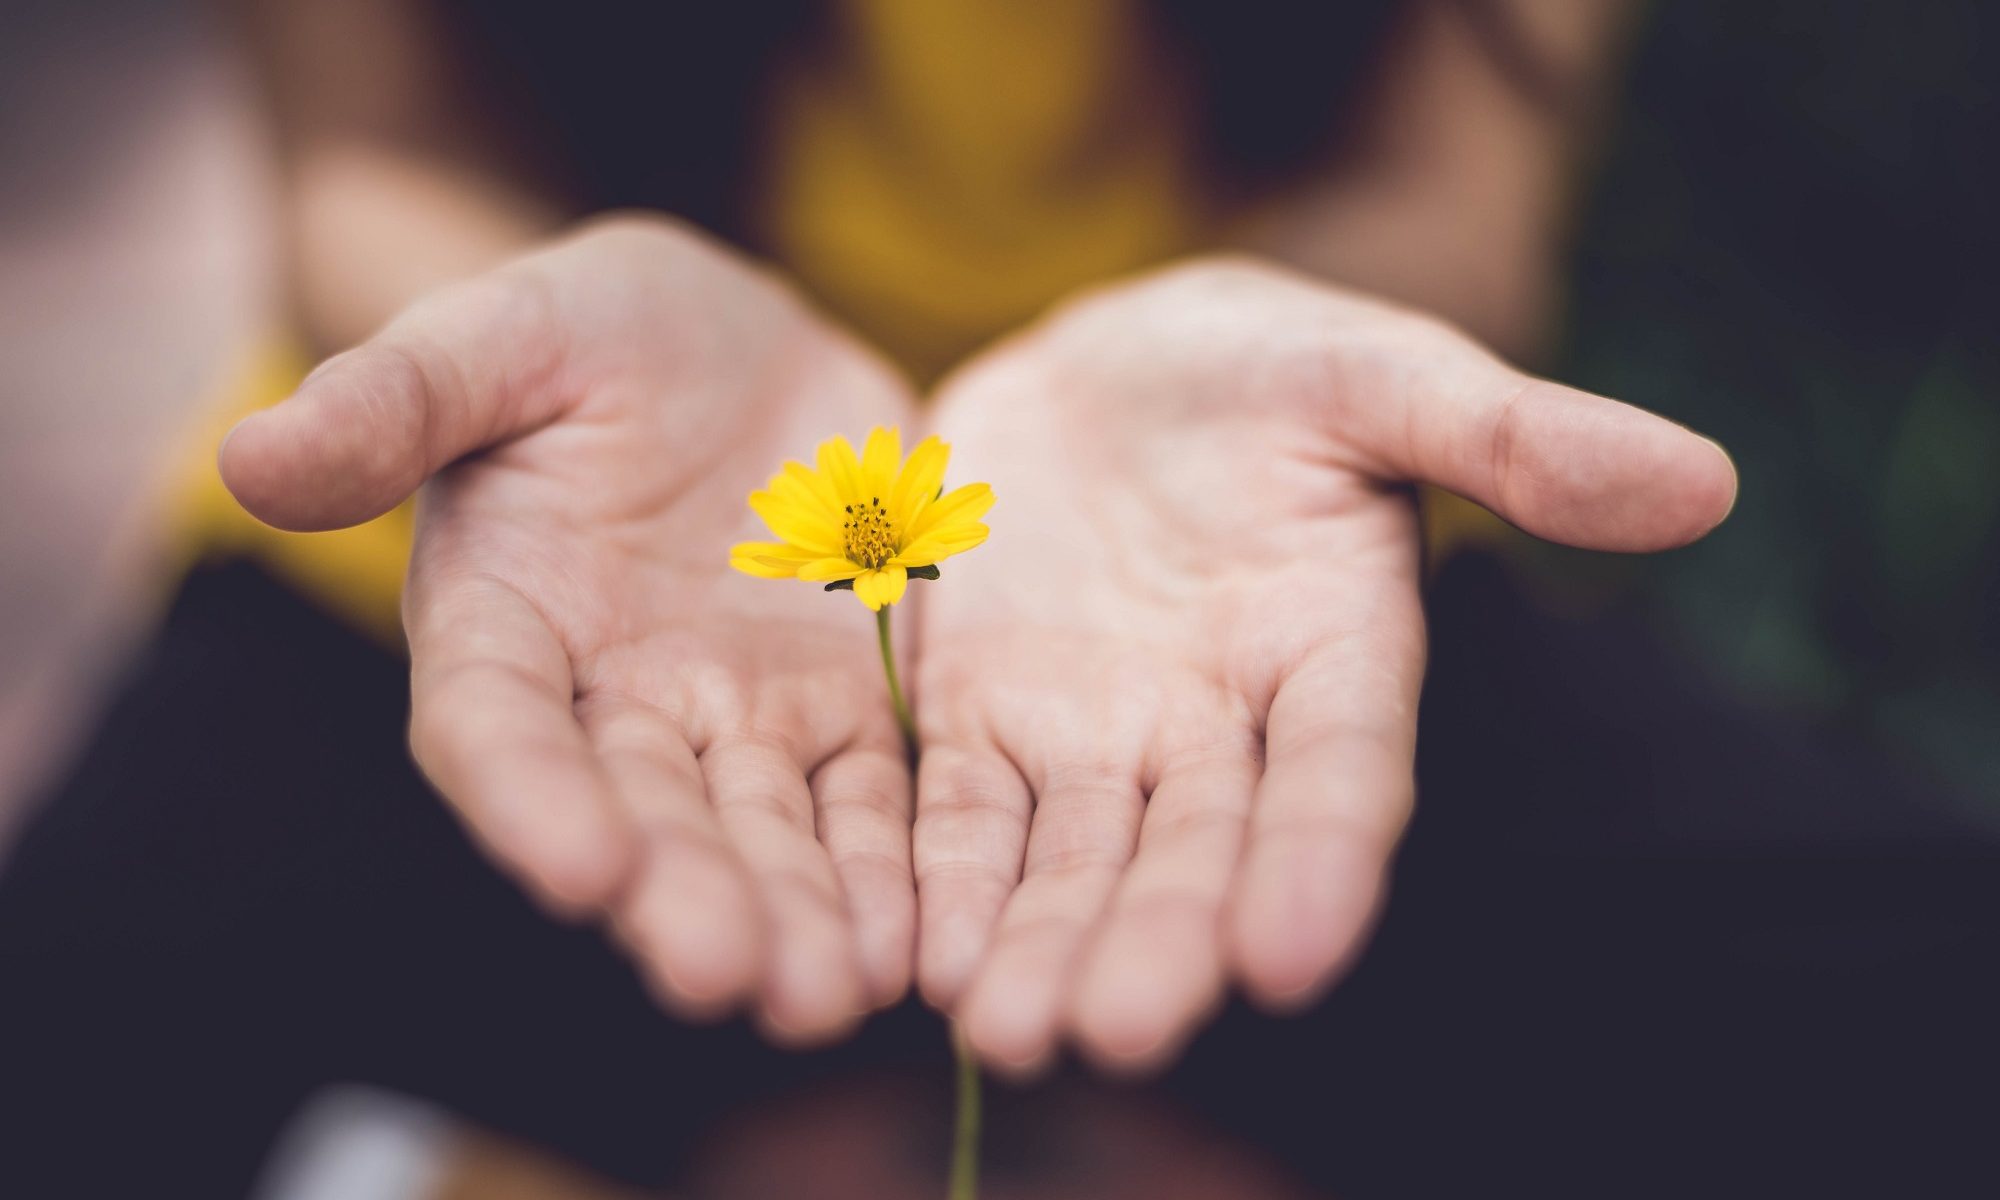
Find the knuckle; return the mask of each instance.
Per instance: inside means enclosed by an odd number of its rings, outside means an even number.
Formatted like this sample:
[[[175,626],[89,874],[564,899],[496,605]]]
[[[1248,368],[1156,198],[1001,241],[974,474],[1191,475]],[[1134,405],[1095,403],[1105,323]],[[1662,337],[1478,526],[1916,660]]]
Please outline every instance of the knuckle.
[[[838,884],[829,872],[798,865],[787,865],[767,868],[759,873],[759,886],[775,907],[787,911],[795,917],[810,914],[831,918],[845,925],[845,901]]]
[[[971,764],[947,766],[928,766],[941,760],[931,759],[922,770],[918,790],[920,823],[927,816],[937,818],[953,814],[965,819],[1017,820],[1026,806],[1020,789],[994,771],[985,770]]]
[[[911,866],[908,857],[878,848],[849,848],[831,855],[834,866],[842,881],[844,891],[851,897],[856,894],[865,895],[876,906],[886,900],[906,906],[906,900],[913,899]]]
[[[946,883],[963,891],[968,886],[988,891],[1001,899],[1012,890],[1017,876],[990,860],[955,856],[926,858],[918,864],[915,875],[920,887]]]
[[[992,953],[994,957],[1012,956],[1064,946],[1080,938],[1088,927],[1095,913],[1064,910],[1055,910],[1005,922],[996,932]]]
[[[1248,813],[1236,806],[1205,805],[1151,818],[1145,829],[1146,837],[1153,843],[1194,843],[1232,845],[1240,838],[1248,822]]]
[[[1219,932],[1225,896],[1221,889],[1200,887],[1190,883],[1172,883],[1133,893],[1121,899],[1114,917],[1114,930],[1121,936],[1134,939],[1142,944],[1155,944],[1159,936],[1173,929],[1194,928]]]

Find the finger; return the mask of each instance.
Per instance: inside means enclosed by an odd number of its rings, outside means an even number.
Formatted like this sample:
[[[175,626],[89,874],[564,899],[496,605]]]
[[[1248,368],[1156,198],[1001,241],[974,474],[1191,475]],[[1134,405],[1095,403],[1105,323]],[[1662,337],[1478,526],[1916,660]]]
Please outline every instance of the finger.
[[[977,966],[1006,901],[1019,881],[1033,804],[1027,786],[1011,761],[994,748],[945,743],[926,747],[919,764],[913,854],[918,893],[918,984],[927,1002],[942,1010],[952,1008]]]
[[[1266,766],[1254,796],[1246,848],[1238,868],[1228,920],[1232,959],[1251,997],[1273,1007],[1298,1007],[1317,997],[1358,949],[1378,903],[1388,860],[1408,818],[1412,800],[1416,706],[1423,662],[1423,630],[1416,597],[1411,593],[1356,628],[1360,631],[1309,653],[1281,684],[1266,719]]]
[[[817,770],[812,781],[820,836],[847,900],[870,1005],[882,1008],[900,999],[909,988],[915,937],[916,905],[911,856],[911,779],[900,746],[875,747],[840,753]]]
[[[1221,1001],[1225,978],[1222,919],[1226,896],[1241,850],[1259,765],[1253,752],[1232,751],[1167,768],[1146,803],[1138,848],[1086,957],[1068,1015],[1080,1048],[1108,1069],[1150,1070],[1173,1056],[1190,1033]]]
[[[444,289],[415,304],[364,344],[325,361],[281,404],[245,418],[227,436],[217,455],[223,480],[248,511],[269,524],[292,531],[326,530],[356,524],[388,512],[441,467],[466,454],[552,421],[568,400],[556,381],[561,346],[545,288],[531,272],[516,267]]]
[[[611,795],[611,787],[573,712],[570,661],[554,633],[519,593],[491,579],[463,578],[435,586],[419,581],[410,589],[406,615],[412,662],[411,751],[427,777],[489,848],[556,906],[571,913],[603,904],[626,879],[631,866],[629,829]]]
[[[641,847],[636,881],[617,903],[616,926],[665,1003],[682,1015],[703,1020],[732,1010],[755,990],[765,958],[763,916],[747,870],[729,842],[708,799],[700,766],[681,732],[655,710],[631,703],[586,702],[579,711],[618,801],[636,833]]]
[[[810,1044],[834,1039],[851,1029],[865,1009],[865,996],[850,917],[828,853],[816,838],[812,800],[804,770],[787,748],[769,739],[738,735],[720,738],[699,757],[709,796],[724,829],[754,880],[768,924],[770,944],[758,1014],[772,1037],[787,1043]]]
[[[1521,374],[1455,332],[1423,322],[1412,326],[1411,342],[1380,358],[1401,364],[1392,371],[1341,374],[1353,395],[1337,405],[1343,429],[1370,457],[1376,473],[1435,484],[1474,500],[1530,533],[1582,548],[1636,552],[1672,548],[1698,539],[1727,517],[1736,495],[1736,469],[1720,446],[1666,419],[1629,405]]]
[[[1144,803],[1135,778],[1096,768],[1052,772],[1039,783],[1021,881],[1003,910],[989,949],[957,1010],[967,1039],[984,1060],[1008,1073],[1025,1074],[1039,1070],[1052,1056],[1073,975],[1084,946],[1135,847]]]

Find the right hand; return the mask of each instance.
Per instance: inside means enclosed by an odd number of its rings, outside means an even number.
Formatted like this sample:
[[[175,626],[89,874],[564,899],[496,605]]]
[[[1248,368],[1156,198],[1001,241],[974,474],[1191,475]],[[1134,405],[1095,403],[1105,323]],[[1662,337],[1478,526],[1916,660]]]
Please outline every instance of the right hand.
[[[690,231],[657,218],[614,218],[479,278],[433,293],[363,344],[322,364],[287,402],[241,422],[219,451],[224,481],[252,514],[285,530],[330,530],[375,518],[425,484],[403,609],[412,663],[412,750],[425,773],[489,850],[559,911],[606,916],[668,1006],[692,1016],[748,1005],[782,1041],[823,1041],[907,990],[914,929],[908,773],[864,609],[804,584],[751,580],[729,569],[730,544],[763,534],[743,499],[783,463],[829,436],[909,421],[912,397],[895,374],[760,271]]]

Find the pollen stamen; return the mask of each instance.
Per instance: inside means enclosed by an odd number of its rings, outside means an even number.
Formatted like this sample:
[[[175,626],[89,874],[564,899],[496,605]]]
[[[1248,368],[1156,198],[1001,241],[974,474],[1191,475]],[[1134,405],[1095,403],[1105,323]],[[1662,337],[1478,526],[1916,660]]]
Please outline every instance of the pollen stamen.
[[[850,561],[870,569],[878,569],[899,550],[888,514],[882,507],[879,497],[873,497],[869,504],[844,506],[849,518],[843,525],[846,555]]]

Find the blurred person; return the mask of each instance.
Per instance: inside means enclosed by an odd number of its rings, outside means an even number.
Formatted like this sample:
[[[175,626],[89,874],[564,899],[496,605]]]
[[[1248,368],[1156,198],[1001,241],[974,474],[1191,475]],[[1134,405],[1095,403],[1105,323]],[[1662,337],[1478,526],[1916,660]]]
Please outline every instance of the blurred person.
[[[1414,482],[1466,496],[1533,533],[1593,549],[1664,550],[1705,534],[1731,506],[1735,476],[1716,446],[1643,412],[1520,374],[1478,344],[1532,359],[1548,341],[1575,178],[1590,158],[1631,15],[1615,4],[1147,5],[926,5],[886,1],[650,18],[617,7],[277,4],[247,9],[286,163],[296,352],[275,351],[247,406],[289,401],[236,427],[187,500],[191,572],[158,641],[0,887],[6,934],[66,1027],[161,1065],[226,1065],[235,1117],[208,1141],[130,1107],[189,1085],[177,1071],[120,1103],[174,1177],[234,1180],[303,1090],[333,1074],[381,1075],[626,1177],[659,1178],[717,1114],[817,1073],[926,1053],[922,1020],[904,1007],[837,1054],[795,1062],[657,1015],[589,931],[557,928],[517,903],[437,820],[401,742],[406,634],[417,760],[479,841],[554,911],[601,921],[671,1013],[699,1019],[741,1009],[781,1042],[825,1042],[917,985],[997,1068],[1033,1074],[1067,1041],[1110,1067],[1168,1064],[1235,982],[1268,1007],[1313,1008],[1357,952],[1410,805],[1423,645]],[[828,433],[895,423],[945,434],[958,472],[996,484],[1004,535],[910,611],[924,763],[905,777],[870,658],[842,606],[729,578],[720,550],[744,532],[740,496],[773,463]],[[1322,1187],[1342,1177],[1278,1105],[1340,1111],[1304,1092],[1356,1026],[1405,1045],[1427,997],[1483,957],[1442,915],[1493,894],[1476,814],[1404,868],[1416,966],[1371,987],[1365,975],[1297,1027],[1231,1014],[1167,1084]],[[1479,571],[1433,599],[1441,656],[1475,664],[1425,701],[1451,755],[1424,772],[1427,806],[1464,814],[1517,753],[1479,736],[1497,708],[1537,714],[1509,730],[1534,746],[1565,738],[1558,655],[1509,666],[1508,589]],[[1899,789],[1892,772],[1741,750],[1764,735],[1693,695],[1664,703],[1657,738],[1689,759],[1659,793]],[[1690,877],[1669,863],[1622,880],[1571,868],[1492,911],[1672,906]],[[1602,930],[1558,922],[1516,949],[1539,985],[1494,988],[1470,1024],[1501,1040]],[[1582,746],[1553,792],[1618,795],[1643,752]],[[1440,491],[1427,509],[1434,555],[1507,536]],[[147,967],[183,978],[116,1034],[106,983]],[[1647,685],[1672,674],[1623,643],[1577,660]],[[163,1057],[158,1030],[204,1029],[213,1059]],[[68,890],[82,877],[125,881],[87,904]],[[1288,1078],[1254,1104],[1259,1071]]]

